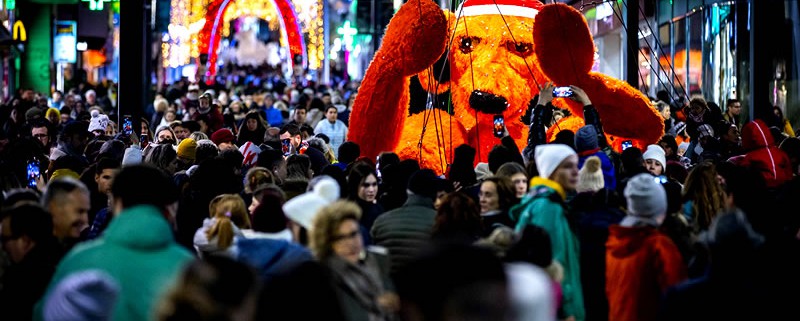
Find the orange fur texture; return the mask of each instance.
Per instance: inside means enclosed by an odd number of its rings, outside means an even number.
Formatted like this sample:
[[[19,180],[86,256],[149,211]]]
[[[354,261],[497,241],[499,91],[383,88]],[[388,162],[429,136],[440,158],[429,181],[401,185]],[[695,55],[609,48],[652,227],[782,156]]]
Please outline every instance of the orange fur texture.
[[[621,140],[630,139],[639,147],[657,142],[663,133],[663,123],[646,96],[622,81],[590,70],[595,48],[585,20],[578,10],[563,4],[545,5],[534,19],[512,16],[489,15],[462,17],[441,9],[432,1],[409,1],[403,5],[390,22],[381,47],[367,70],[353,108],[348,139],[359,144],[363,155],[373,157],[384,151],[395,151],[403,159],[417,159],[423,167],[433,169],[441,175],[451,161],[452,149],[463,143],[476,147],[477,155],[475,162],[486,162],[490,149],[501,141],[493,135],[493,114],[477,113],[469,104],[470,93],[477,90],[501,96],[509,102],[503,114],[507,131],[521,149],[526,145],[528,128],[520,120],[531,100],[546,81],[552,81],[557,85],[577,85],[586,92],[597,109],[610,142],[618,151]],[[452,96],[453,116],[438,110],[408,115],[409,78],[418,74],[421,84],[430,92],[440,93],[449,89]],[[560,107],[570,109],[575,116],[566,118],[547,132],[550,140],[559,128],[576,131],[583,123],[582,107],[572,102],[558,99],[553,102]],[[445,52],[453,36],[447,59],[450,67],[449,82],[438,83],[431,67]],[[461,46],[464,38],[472,39],[472,47]],[[568,35],[569,41],[564,41],[564,35]]]

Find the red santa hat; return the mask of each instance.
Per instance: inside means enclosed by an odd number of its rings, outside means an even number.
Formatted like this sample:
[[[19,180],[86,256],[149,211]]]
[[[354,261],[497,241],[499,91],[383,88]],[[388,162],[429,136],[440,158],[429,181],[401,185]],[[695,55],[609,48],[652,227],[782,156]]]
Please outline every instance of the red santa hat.
[[[534,18],[542,8],[543,4],[537,0],[466,0],[460,6],[456,12],[456,16],[462,16],[467,17],[472,16],[491,15],[516,16],[530,18]]]

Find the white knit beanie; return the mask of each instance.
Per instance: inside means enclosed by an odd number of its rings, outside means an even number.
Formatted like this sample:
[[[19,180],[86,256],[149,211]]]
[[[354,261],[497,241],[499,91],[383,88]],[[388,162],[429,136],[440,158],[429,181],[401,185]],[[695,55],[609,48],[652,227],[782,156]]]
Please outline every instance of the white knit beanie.
[[[284,204],[282,208],[287,218],[297,223],[308,230],[310,230],[314,219],[322,208],[329,205],[335,201],[340,197],[339,184],[332,178],[328,177],[314,182],[312,190],[306,192],[291,199]]]
[[[596,156],[591,156],[587,158],[579,172],[578,181],[576,188],[577,193],[592,191],[590,192],[596,192],[604,187],[604,177],[601,168],[601,160]]]
[[[562,144],[545,144],[536,146],[534,154],[535,162],[540,177],[549,178],[558,166],[568,157],[572,155],[577,155],[575,151],[569,146]]]
[[[627,209],[628,215],[619,223],[623,226],[632,226],[645,225],[656,226],[660,225],[661,220],[666,213],[667,209],[667,199],[666,192],[662,185],[656,181],[657,178],[648,173],[642,173],[631,178],[628,182],[624,190],[624,195],[627,202]]]
[[[649,159],[653,159],[659,162],[662,166],[662,167],[666,168],[665,152],[661,146],[656,144],[652,144],[647,146],[647,150],[643,154],[643,159],[645,160]]]
[[[107,115],[101,114],[95,110],[92,114],[92,119],[91,117],[89,128],[88,126],[88,131],[91,132],[98,130],[104,132],[108,126],[109,122],[109,119]]]

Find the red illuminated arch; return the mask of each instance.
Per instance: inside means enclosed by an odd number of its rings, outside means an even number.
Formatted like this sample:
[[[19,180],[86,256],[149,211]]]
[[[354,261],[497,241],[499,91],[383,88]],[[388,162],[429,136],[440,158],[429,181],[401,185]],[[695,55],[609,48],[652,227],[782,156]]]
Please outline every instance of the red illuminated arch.
[[[206,14],[206,18],[204,26],[198,36],[199,43],[198,47],[200,54],[208,54],[206,77],[208,81],[213,81],[213,77],[216,73],[217,50],[220,41],[219,32],[224,15],[229,6],[234,0],[214,0],[209,5]],[[295,65],[294,57],[301,56],[303,66],[307,65],[307,56],[305,48],[305,43],[296,12],[290,0],[261,0],[264,1],[271,1],[274,7],[277,9],[280,16],[281,32],[287,37],[289,46],[289,64]]]

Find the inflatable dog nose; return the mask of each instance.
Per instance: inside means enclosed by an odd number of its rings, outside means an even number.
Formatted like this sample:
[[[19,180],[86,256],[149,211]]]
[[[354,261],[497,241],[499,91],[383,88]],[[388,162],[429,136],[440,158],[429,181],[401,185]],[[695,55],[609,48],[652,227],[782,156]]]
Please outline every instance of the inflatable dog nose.
[[[508,103],[507,99],[501,96],[478,90],[474,90],[469,97],[469,106],[479,112],[490,114],[502,114],[508,107]]]

